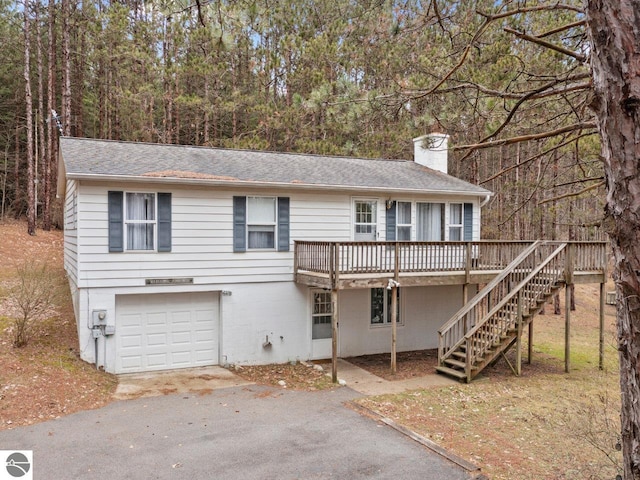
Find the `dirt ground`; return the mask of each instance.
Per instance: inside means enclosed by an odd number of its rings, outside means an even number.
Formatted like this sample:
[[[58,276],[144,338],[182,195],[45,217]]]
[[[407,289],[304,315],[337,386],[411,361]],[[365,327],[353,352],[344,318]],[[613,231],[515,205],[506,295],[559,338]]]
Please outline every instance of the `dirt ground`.
[[[98,408],[110,402],[116,383],[114,376],[100,372],[79,358],[76,327],[70,300],[68,295],[53,309],[51,318],[37,325],[30,343],[22,348],[14,348],[12,344],[12,322],[9,317],[11,313],[3,296],[13,278],[14,266],[27,259],[38,259],[47,262],[55,272],[62,272],[62,233],[58,231],[46,232],[38,230],[36,236],[28,236],[25,222],[0,223],[0,348],[0,430],[36,423],[83,410]]]

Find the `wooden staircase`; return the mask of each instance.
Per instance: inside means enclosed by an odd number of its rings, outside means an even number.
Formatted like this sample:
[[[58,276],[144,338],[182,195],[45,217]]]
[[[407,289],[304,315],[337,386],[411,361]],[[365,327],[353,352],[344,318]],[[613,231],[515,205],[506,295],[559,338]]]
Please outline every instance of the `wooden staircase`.
[[[523,330],[540,311],[548,300],[564,286],[567,244],[538,241],[526,249],[498,276],[487,285],[439,330],[438,372],[463,381],[469,382],[485,368],[520,340]]]

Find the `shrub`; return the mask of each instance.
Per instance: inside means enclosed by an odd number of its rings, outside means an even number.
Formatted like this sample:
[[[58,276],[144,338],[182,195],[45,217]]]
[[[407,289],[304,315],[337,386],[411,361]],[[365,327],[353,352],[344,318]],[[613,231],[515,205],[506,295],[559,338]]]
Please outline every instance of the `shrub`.
[[[16,274],[14,280],[9,286],[5,294],[13,321],[12,329],[13,343],[14,347],[22,347],[27,345],[33,333],[35,324],[56,314],[56,303],[62,293],[63,282],[59,274],[53,271],[46,262],[30,259],[16,267]]]

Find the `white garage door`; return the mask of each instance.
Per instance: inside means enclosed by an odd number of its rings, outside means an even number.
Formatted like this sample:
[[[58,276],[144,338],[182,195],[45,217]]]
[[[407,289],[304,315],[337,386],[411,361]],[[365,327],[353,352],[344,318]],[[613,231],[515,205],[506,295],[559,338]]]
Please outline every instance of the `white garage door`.
[[[173,369],[218,364],[219,326],[219,300],[217,292],[201,293],[122,295],[116,296],[116,373],[125,373]]]

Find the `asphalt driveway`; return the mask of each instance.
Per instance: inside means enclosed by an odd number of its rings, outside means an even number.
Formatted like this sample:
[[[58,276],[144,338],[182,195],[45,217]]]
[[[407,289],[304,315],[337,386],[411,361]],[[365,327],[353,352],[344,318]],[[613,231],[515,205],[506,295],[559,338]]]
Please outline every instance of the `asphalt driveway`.
[[[180,394],[115,402],[99,410],[86,411],[46,423],[0,432],[0,450],[33,450],[33,479],[190,479],[352,479],[369,478],[449,480],[470,479],[467,472],[396,430],[360,414],[343,403],[360,395],[349,388],[318,392],[300,392],[250,385],[217,390],[207,395]]]

